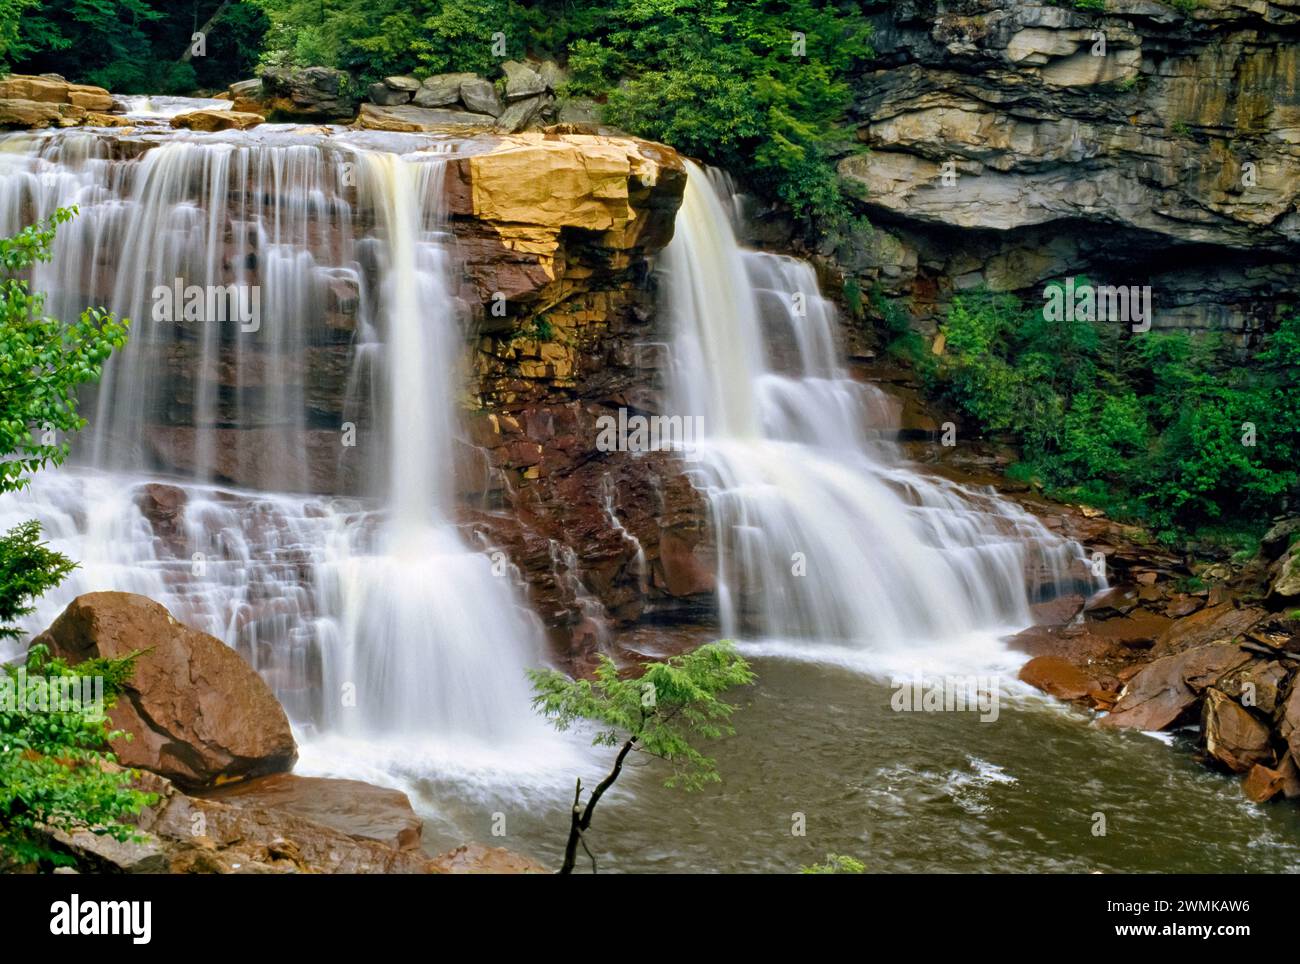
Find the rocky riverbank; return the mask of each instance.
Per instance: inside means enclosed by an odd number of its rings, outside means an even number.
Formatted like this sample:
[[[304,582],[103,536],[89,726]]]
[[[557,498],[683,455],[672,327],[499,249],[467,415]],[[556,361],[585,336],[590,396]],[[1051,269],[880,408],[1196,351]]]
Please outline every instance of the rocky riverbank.
[[[1111,587],[1089,599],[1068,595],[1035,605],[1036,625],[1011,638],[1010,645],[1028,656],[1019,678],[1048,694],[1095,714],[1093,725],[1107,728],[1182,732],[1191,735],[1204,762],[1218,770],[1243,776],[1243,791],[1252,801],[1300,800],[1300,567],[1300,518],[1279,518],[1261,541],[1258,552],[1247,559],[1226,551],[1176,552],[1160,544],[1141,528],[1117,523],[1091,507],[1053,503],[1026,484],[1008,480],[1000,473],[1015,458],[1012,449],[976,440],[952,448],[937,444],[937,427],[950,416],[930,409],[908,371],[886,364],[861,366],[860,375],[875,379],[903,402],[905,445],[910,456],[937,473],[969,485],[988,485],[1037,515],[1047,527],[1099,555]]]

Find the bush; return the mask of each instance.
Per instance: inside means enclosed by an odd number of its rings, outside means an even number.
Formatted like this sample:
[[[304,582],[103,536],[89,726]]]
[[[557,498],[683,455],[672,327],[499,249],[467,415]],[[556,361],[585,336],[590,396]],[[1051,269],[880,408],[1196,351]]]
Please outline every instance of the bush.
[[[1021,441],[1025,463],[1015,471],[1020,478],[1037,478],[1062,497],[1087,501],[1157,529],[1167,539],[1182,538],[1205,526],[1260,528],[1300,485],[1300,404],[1292,387],[1300,382],[1300,314],[1285,317],[1248,367],[1232,363],[1219,340],[1180,333],[1130,333],[1117,322],[1047,320],[1042,310],[1027,310],[1012,296],[979,291],[955,296],[941,329],[946,341],[944,354],[932,362],[926,377],[983,431],[1011,433]]]

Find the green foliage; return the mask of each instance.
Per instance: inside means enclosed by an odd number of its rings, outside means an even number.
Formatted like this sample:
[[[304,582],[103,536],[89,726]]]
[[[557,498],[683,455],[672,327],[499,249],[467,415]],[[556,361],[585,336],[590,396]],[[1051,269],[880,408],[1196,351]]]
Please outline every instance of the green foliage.
[[[728,721],[735,707],[718,697],[728,689],[753,683],[754,675],[729,641],[702,646],[689,653],[645,665],[639,678],[622,678],[614,662],[602,654],[593,679],[574,679],[554,670],[530,670],[529,675],[535,690],[534,709],[551,719],[558,729],[566,730],[578,721],[590,721],[599,727],[592,744],[614,746],[631,741],[634,749],[669,762],[672,771],[664,784],[694,790],[720,780],[715,763],[692,744],[694,740],[714,740],[734,733]]]
[[[947,347],[931,374],[941,393],[986,431],[1012,434],[1022,442],[1025,462],[1015,469],[1020,479],[1041,479],[1054,494],[1091,503],[1154,528],[1167,540],[1182,538],[1208,525],[1239,532],[1271,516],[1300,482],[1300,405],[1294,387],[1300,378],[1300,314],[1284,318],[1249,365],[1236,364],[1216,339],[1177,333],[1131,333],[1118,321],[1048,320],[1042,310],[1027,310],[1012,297],[980,291],[955,296],[942,328]]]
[[[492,75],[501,59],[492,49],[495,34],[503,34],[508,58],[519,59],[528,54],[557,57],[571,73],[564,95],[592,97],[603,103],[603,119],[634,134],[666,142],[687,153],[726,167],[765,195],[786,201],[798,216],[817,220],[823,230],[851,228],[855,222],[833,161],[856,147],[850,131],[841,124],[852,98],[847,76],[855,63],[870,56],[870,25],[855,3],[808,0],[738,3],[721,0],[604,0],[582,5],[557,0],[324,0],[257,0],[271,20],[266,63],[324,64],[350,70],[363,84],[388,74],[474,71]]]
[[[76,387],[100,377],[102,363],[114,349],[124,345],[128,323],[101,308],[88,308],[76,323],[69,325],[43,315],[44,295],[32,292],[21,272],[50,258],[56,226],[73,218],[76,209],[60,209],[45,223],[29,226],[11,238],[0,240],[0,453],[17,456],[0,463],[0,493],[26,486],[26,474],[50,464],[61,464],[68,451],[67,443],[57,441],[56,434],[78,431],[86,423],[77,413]]]
[[[16,639],[22,634],[15,621],[34,612],[31,602],[59,584],[75,568],[75,564],[65,556],[52,550],[39,541],[41,530],[39,523],[33,520],[19,525],[0,538],[0,639]]]
[[[85,830],[121,841],[133,839],[137,831],[123,820],[157,799],[132,787],[135,772],[116,767],[116,756],[104,749],[110,740],[126,737],[121,731],[111,731],[105,717],[91,712],[56,712],[0,702],[0,868],[32,864],[71,865],[72,858],[48,846],[47,830],[70,832]],[[106,708],[110,709],[132,672],[138,653],[118,660],[90,660],[73,667],[50,657],[47,648],[37,644],[29,650],[25,666],[27,688],[60,679],[85,680],[101,679]],[[0,668],[14,690],[18,689],[18,668],[6,665]]]
[[[35,263],[49,259],[57,225],[70,219],[76,211],[60,209],[47,223],[30,226],[11,238],[0,240],[0,459],[0,492],[24,487],[27,474],[64,458],[68,447],[44,436],[47,431],[71,432],[85,425],[77,413],[76,387],[99,377],[102,361],[125,340],[126,324],[100,309],[88,309],[77,324],[67,325],[43,315],[43,296],[32,293],[21,275]],[[137,811],[148,798],[130,787],[131,774],[113,767],[117,759],[104,748],[121,734],[110,732],[102,716],[80,712],[58,712],[0,700],[0,866],[73,862],[48,847],[42,829],[89,830],[125,840],[134,832],[119,820]],[[14,621],[32,612],[32,601],[61,582],[75,565],[40,542],[40,525],[34,521],[17,526],[0,539],[0,639],[19,636]],[[49,657],[46,647],[31,646],[25,668],[29,676],[102,679],[105,699],[112,700],[130,674],[134,659],[87,661],[74,668]],[[4,665],[0,672],[16,691],[19,669]]]
[[[1104,12],[1106,8],[1106,0],[1073,0],[1075,9],[1093,12]]]
[[[861,874],[865,872],[866,868],[864,863],[852,857],[831,853],[826,855],[825,862],[799,868],[801,874]]]
[[[189,93],[197,87],[219,88],[251,74],[268,24],[260,9],[250,3],[235,2],[221,9],[221,0],[41,0],[24,13],[16,30],[9,30],[10,10],[30,5],[23,0],[0,0],[0,59],[19,73],[56,72],[76,81],[94,84],[122,93]],[[194,33],[220,8],[222,13],[206,33],[206,54],[182,61]]]

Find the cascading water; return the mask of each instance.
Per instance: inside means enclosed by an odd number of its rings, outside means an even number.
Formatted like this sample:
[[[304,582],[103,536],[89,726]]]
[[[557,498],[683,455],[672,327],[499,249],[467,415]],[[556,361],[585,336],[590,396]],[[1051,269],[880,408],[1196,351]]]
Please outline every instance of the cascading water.
[[[134,321],[129,344],[108,366],[86,409],[92,427],[76,447],[77,463],[37,476],[30,490],[0,500],[0,527],[37,517],[54,546],[82,564],[63,588],[43,598],[29,628],[42,628],[78,593],[114,588],[150,595],[178,616],[239,648],[272,685],[295,721],[309,732],[396,745],[420,740],[441,757],[488,753],[497,759],[546,732],[531,712],[524,668],[541,662],[540,634],[507,580],[494,575],[487,556],[468,547],[452,522],[456,373],[463,343],[462,312],[449,282],[451,253],[442,217],[442,175],[455,142],[282,128],[253,134],[120,136],[77,131],[0,138],[0,233],[8,234],[64,205],[78,204],[81,214],[59,232],[54,260],[35,269],[33,287],[49,293],[48,312],[70,318],[89,304],[102,304]],[[155,314],[162,287],[182,293],[192,286],[245,296],[224,320]],[[348,385],[337,399],[325,397],[322,381]]]
[[[741,248],[732,225],[733,198],[692,164],[673,242],[665,253],[663,267],[675,334],[670,406],[677,415],[701,417],[705,437],[697,443],[697,484],[706,493],[716,531],[720,609],[725,633],[790,642],[799,651],[827,643],[873,651],[926,649],[961,642],[974,633],[1021,628],[1029,623],[1031,594],[1044,598],[1077,586],[1092,588],[1079,546],[1056,538],[1031,516],[988,491],[977,491],[912,471],[888,438],[898,411],[878,388],[850,380],[836,355],[833,308],[820,294],[812,267],[806,262]]]

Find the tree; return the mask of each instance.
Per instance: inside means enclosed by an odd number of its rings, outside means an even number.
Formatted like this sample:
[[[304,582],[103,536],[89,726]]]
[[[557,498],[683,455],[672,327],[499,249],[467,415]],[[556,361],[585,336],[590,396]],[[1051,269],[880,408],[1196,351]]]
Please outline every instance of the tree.
[[[127,840],[135,831],[120,819],[137,811],[150,798],[131,787],[133,773],[119,769],[107,743],[121,734],[110,730],[98,705],[58,712],[48,701],[51,686],[72,684],[83,694],[82,680],[102,680],[102,695],[109,706],[133,667],[134,655],[122,660],[88,660],[73,669],[38,645],[30,648],[24,668],[0,666],[0,864],[71,863],[48,845],[48,831],[85,829]],[[0,241],[0,493],[27,486],[30,473],[65,459],[69,445],[55,440],[54,432],[74,432],[86,424],[77,411],[76,388],[99,377],[103,360],[124,343],[128,324],[101,308],[89,308],[70,326],[43,314],[44,296],[31,291],[24,275],[35,263],[49,260],[56,228],[76,214],[75,209],[59,209],[50,219]],[[73,562],[39,542],[40,524],[31,520],[0,536],[0,639],[20,636],[14,621],[32,612],[32,601],[57,584],[75,567]]]
[[[44,294],[32,292],[23,274],[36,263],[50,261],[56,228],[76,215],[75,208],[60,208],[45,222],[29,226],[13,237],[0,239],[0,459],[0,493],[26,487],[29,473],[51,464],[59,465],[68,453],[68,442],[57,440],[57,434],[75,432],[87,424],[77,413],[76,389],[83,383],[99,380],[104,360],[125,342],[128,323],[102,308],[89,308],[71,325],[43,315]]]
[[[596,805],[621,774],[627,758],[634,750],[668,762],[673,770],[664,785],[693,791],[720,780],[714,761],[691,744],[696,739],[714,740],[735,733],[728,722],[735,707],[718,697],[729,688],[751,684],[756,677],[729,641],[721,641],[664,661],[645,664],[638,678],[623,678],[614,662],[602,654],[592,680],[571,678],[554,670],[529,670],[535,691],[534,708],[552,721],[558,730],[566,730],[577,721],[590,721],[600,726],[592,745],[619,746],[613,767],[582,805],[582,781],[577,781],[561,875],[573,872],[580,843],[596,869],[596,861],[582,836],[590,827]]]
[[[88,831],[122,841],[138,838],[137,829],[121,820],[158,799],[131,786],[137,773],[117,767],[117,757],[104,749],[112,739],[129,738],[129,734],[111,729],[101,710],[112,708],[140,653],[117,659],[92,659],[71,667],[61,660],[52,658],[44,645],[29,648],[21,682],[17,667],[0,666],[6,698],[0,700],[0,869],[11,869],[39,862],[54,865],[71,865],[74,859],[50,846],[50,831]],[[56,690],[67,687],[74,693],[87,693],[101,680],[103,706],[84,705],[70,712],[56,712],[50,703]],[[8,695],[22,692],[23,699]]]

